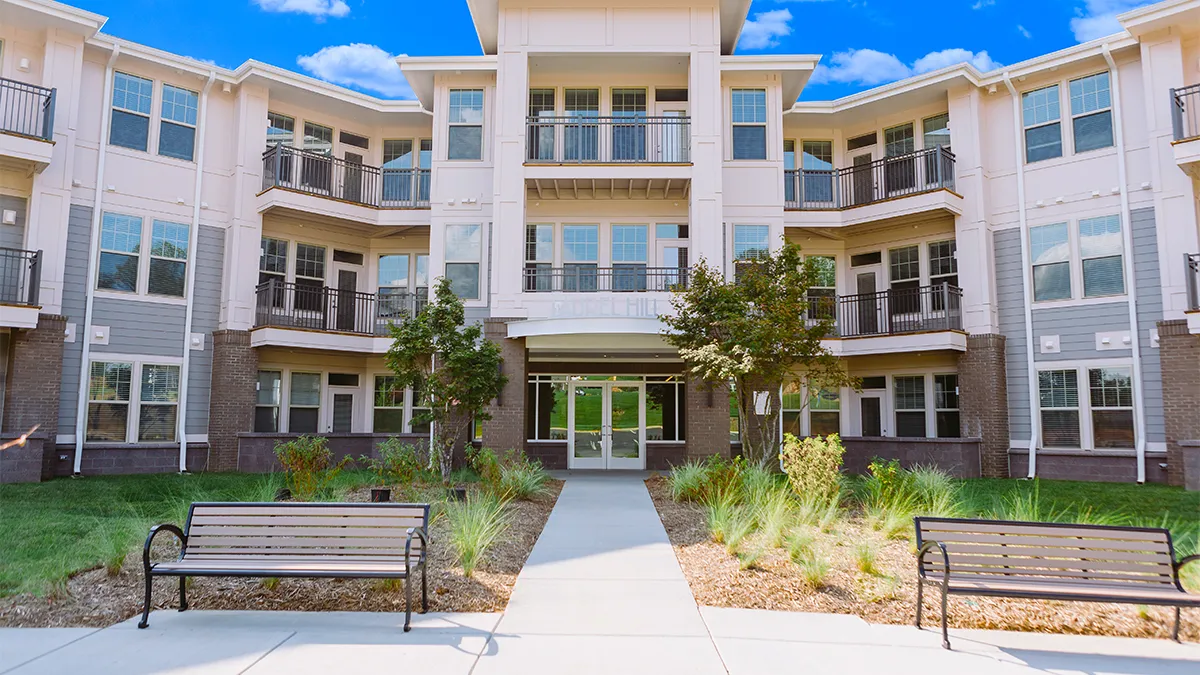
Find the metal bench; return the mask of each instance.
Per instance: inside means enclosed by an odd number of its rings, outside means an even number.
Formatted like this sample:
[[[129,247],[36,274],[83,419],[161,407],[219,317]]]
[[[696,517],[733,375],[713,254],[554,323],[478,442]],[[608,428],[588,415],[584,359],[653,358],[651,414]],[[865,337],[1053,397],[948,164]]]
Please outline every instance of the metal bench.
[[[187,610],[186,578],[192,576],[346,578],[404,579],[406,603],[404,631],[410,631],[412,603],[410,575],[420,569],[422,612],[427,611],[426,562],[430,504],[374,503],[235,503],[192,503],[183,531],[171,523],[152,527],[144,545],[145,604],[139,628],[146,628],[151,607],[151,587],[154,576],[179,576],[180,611]],[[179,539],[181,548],[179,559],[153,563],[149,557],[154,539],[161,532],[170,532]]]
[[[941,587],[941,623],[944,648],[950,649],[947,628],[947,595],[960,595],[1175,606],[1175,620],[1172,637],[1179,641],[1180,607],[1200,607],[1200,595],[1186,593],[1179,581],[1179,570],[1188,563],[1200,559],[1200,555],[1191,555],[1176,561],[1170,532],[1165,529],[1091,525],[916,517],[918,572],[916,627],[921,627],[923,589],[926,583]]]

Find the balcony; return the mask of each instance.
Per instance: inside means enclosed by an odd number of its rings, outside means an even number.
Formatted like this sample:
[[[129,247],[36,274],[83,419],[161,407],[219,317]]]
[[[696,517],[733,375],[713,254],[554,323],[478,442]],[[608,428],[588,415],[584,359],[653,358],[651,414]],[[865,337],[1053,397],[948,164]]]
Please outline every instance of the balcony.
[[[252,346],[281,346],[321,348],[382,353],[390,342],[389,325],[412,318],[427,304],[427,291],[370,293],[272,280],[257,286],[255,329],[269,329],[252,339]],[[332,338],[304,337],[311,333],[332,334]]]
[[[789,210],[842,210],[939,190],[955,190],[955,158],[952,151],[940,146],[903,155],[885,158],[847,168],[823,170],[802,169],[785,171],[785,208]]]
[[[40,292],[42,252],[4,248],[0,248],[0,326],[22,328],[36,328],[40,308],[39,297]]]
[[[1200,83],[1177,89],[1170,89],[1173,136],[1174,141],[1172,145],[1177,165],[1194,178],[1200,178]]]
[[[315,152],[276,144],[263,153],[263,194],[274,187],[298,195],[297,199],[279,198],[269,204],[310,212],[328,212],[332,216],[378,224],[407,224],[387,222],[379,215],[378,210],[406,210],[429,209],[430,203],[431,173],[429,169],[411,168],[382,168],[357,163]],[[309,199],[314,198],[346,204],[348,209],[326,206],[315,206]]]
[[[810,316],[822,319],[834,319],[835,326],[831,348],[839,356],[942,350],[965,350],[965,337],[963,333],[962,293],[959,287],[948,284],[935,285],[827,298],[810,304]]]
[[[39,172],[48,165],[51,159],[53,146],[53,126],[56,98],[56,90],[0,77],[0,162],[7,160],[23,168],[30,167]]]
[[[1194,334],[1200,334],[1200,253],[1185,254],[1185,268],[1187,292],[1187,306],[1186,315],[1190,332]]]
[[[668,292],[686,288],[689,275],[688,268],[666,267],[648,267],[634,264],[600,267],[590,264],[576,264],[563,267],[552,267],[548,265],[531,264],[524,269],[523,290],[529,293],[563,292],[578,293],[613,292],[619,293]]]

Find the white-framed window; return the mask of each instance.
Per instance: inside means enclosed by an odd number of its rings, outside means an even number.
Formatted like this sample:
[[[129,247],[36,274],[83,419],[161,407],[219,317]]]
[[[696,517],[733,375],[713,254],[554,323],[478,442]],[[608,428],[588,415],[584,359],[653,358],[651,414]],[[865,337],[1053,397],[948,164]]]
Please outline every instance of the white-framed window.
[[[194,157],[196,131],[198,116],[198,93],[186,89],[164,84],[162,96],[160,129],[158,143],[158,154],[188,161],[192,161]]]
[[[896,437],[927,437],[926,416],[925,380],[923,375],[893,376],[893,396],[895,412],[895,423]]]
[[[373,433],[406,433],[408,429],[408,421],[406,414],[408,395],[407,389],[399,385],[399,378],[393,375],[376,375],[374,379],[373,392]]]
[[[174,442],[177,438],[180,365],[115,359],[110,361],[98,360],[91,362],[89,369],[89,391],[85,438],[89,442],[150,442]]]
[[[953,239],[928,243],[930,285],[939,286],[944,283],[953,286],[958,286],[958,272],[956,252],[957,251],[956,240]]]
[[[836,267],[836,257],[831,255],[810,255],[805,258],[811,262],[815,272],[815,277],[807,292],[808,316],[815,319],[834,319],[836,312],[837,297],[836,282],[837,278]]]
[[[288,241],[265,236],[261,238],[260,247],[259,275],[258,282],[260,286],[274,282],[274,288],[270,298],[260,298],[260,303],[269,301],[271,307],[280,308],[285,307],[285,286],[288,267],[288,259],[289,245]],[[259,290],[260,295],[267,291]]]
[[[322,313],[325,309],[324,291],[326,272],[326,248],[322,246],[302,243],[297,243],[295,250],[295,267],[294,276],[295,282],[294,303],[295,309]]]
[[[483,133],[484,89],[452,89],[449,91],[448,150],[447,160],[481,160],[483,156]]]
[[[768,257],[770,252],[769,235],[769,225],[734,225],[734,259],[738,261],[752,261]]]
[[[1070,223],[1056,223],[1030,227],[1030,237],[1034,302],[1110,297],[1124,295],[1124,255],[1121,218],[1118,214],[1080,219],[1073,228]]]
[[[377,286],[378,300],[378,314],[380,319],[389,319],[406,318],[412,316],[418,309],[410,290],[411,277],[410,262],[410,254],[383,254],[378,257]]]
[[[893,314],[914,311],[919,307],[920,300],[919,296],[921,281],[920,246],[915,244],[889,250],[889,276],[890,288],[893,294],[891,302]]]
[[[288,417],[288,432],[293,433],[318,433],[319,424],[322,374],[314,372],[292,372],[290,375]]]
[[[911,122],[893,127],[884,130],[885,152],[885,157],[895,157],[912,153],[915,149],[915,142],[914,127]]]
[[[526,439],[532,441],[563,441],[567,439],[568,429],[568,385],[565,377],[545,375],[530,375],[527,381],[526,412]]]
[[[808,409],[809,421],[809,436],[827,436],[831,434],[840,433],[840,392],[822,389],[810,397]]]
[[[940,438],[956,438],[961,436],[959,405],[958,374],[954,373],[938,374],[933,375],[935,406],[935,418],[936,436]]]
[[[1070,81],[1069,86],[1074,152],[1079,153],[1114,146],[1114,139],[1110,82],[1110,76],[1108,71]]]
[[[923,148],[928,149],[936,147],[943,147],[951,151],[951,136],[949,126],[949,113],[943,113],[922,120],[923,134]]]
[[[135,216],[106,212],[102,215],[99,266],[96,286],[100,289],[134,293],[138,291],[143,218]]]
[[[109,144],[146,152],[148,148],[150,121],[151,116],[154,84],[152,80],[116,71],[113,82],[112,105]]]
[[[1059,157],[1063,154],[1062,146],[1060,98],[1060,86],[1057,84],[1022,94],[1022,119],[1024,129],[1026,164]]]
[[[1067,222],[1030,227],[1033,292],[1034,302],[1067,299],[1072,298],[1071,269],[1071,249]]]
[[[649,252],[648,225],[622,225],[613,224],[611,231],[612,291],[643,291],[647,288],[646,270]]]
[[[525,257],[525,273],[524,290],[529,291],[548,291],[553,289],[554,237],[554,224],[526,224]]]
[[[180,365],[147,364],[142,364],[138,422],[138,442],[170,442],[176,440],[180,377]]]
[[[1081,219],[1078,224],[1079,230],[1079,242],[1083,283],[1083,294],[1085,298],[1121,295],[1125,293],[1123,267],[1123,244],[1121,228],[1121,219],[1119,214],[1100,217]]]
[[[595,291],[598,287],[597,283],[599,252],[599,224],[570,224],[562,226],[563,291]]]
[[[731,94],[732,124],[732,159],[737,160],[764,160],[767,156],[767,115],[766,90],[755,88],[733,88]]]
[[[268,148],[278,145],[290,147],[294,145],[295,135],[295,119],[289,116],[273,112],[268,112],[267,117],[268,124],[267,133],[267,144]]]
[[[143,219],[132,215],[104,212],[101,223],[100,256],[97,283],[97,289],[127,293],[184,298],[186,290],[186,269],[190,239],[190,229],[188,225],[157,220],[153,221],[149,230],[149,256],[143,256],[144,243]]]
[[[260,370],[257,374],[255,412],[253,430],[257,432],[276,433],[280,431],[280,412],[282,389],[282,373],[277,370]]]
[[[1080,421],[1080,403],[1078,385],[1078,372],[1074,369],[1058,369],[1038,371],[1041,423],[1042,447],[1051,448],[1080,448],[1082,444]]]
[[[459,298],[466,300],[477,300],[481,298],[481,282],[480,277],[482,253],[482,226],[478,224],[452,224],[445,227],[446,244],[445,249],[445,277],[450,281],[451,287]]]
[[[127,441],[132,396],[133,364],[128,362],[113,362],[94,361],[90,364],[89,379],[89,391],[86,428],[86,440],[90,442],[123,442]]]
[[[648,376],[646,384],[646,440],[656,442],[681,442],[686,440],[686,385],[682,376]]]
[[[189,246],[190,230],[188,225],[156,220],[152,222],[149,267],[147,278],[147,294],[177,297],[184,297],[186,288],[186,270]]]
[[[1088,374],[1093,442],[1095,448],[1135,448],[1134,408],[1132,378],[1132,367],[1114,367],[1088,368]]]

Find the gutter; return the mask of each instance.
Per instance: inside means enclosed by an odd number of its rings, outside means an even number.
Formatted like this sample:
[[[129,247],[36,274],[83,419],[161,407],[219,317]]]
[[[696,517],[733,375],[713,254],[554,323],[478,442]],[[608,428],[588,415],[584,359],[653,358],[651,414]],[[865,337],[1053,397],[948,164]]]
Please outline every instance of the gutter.
[[[199,106],[196,161],[196,177],[194,183],[193,211],[190,226],[185,295],[186,305],[183,338],[182,360],[180,373],[179,396],[177,415],[177,435],[179,439],[179,473],[186,473],[188,398],[188,388],[190,369],[191,335],[195,303],[194,293],[197,251],[199,246],[198,235],[201,205],[201,195],[205,157],[205,142],[207,126],[207,109],[209,93],[218,73],[212,70],[203,88],[200,98]]]
[[[1116,146],[1121,209],[1123,243],[1128,256],[1128,262],[1124,267],[1125,282],[1128,300],[1127,305],[1130,325],[1134,406],[1135,442],[1137,458],[1137,484],[1144,484],[1146,479],[1146,434],[1145,430],[1143,381],[1140,346],[1140,329],[1137,312],[1136,277],[1134,267],[1134,253],[1126,168],[1125,143],[1122,126],[1120,77],[1108,43],[1102,44],[1102,54],[1109,67],[1113,102],[1118,102],[1113,107],[1114,138]]]
[[[1018,152],[1016,165],[1017,175],[1018,209],[1021,237],[1022,271],[1028,388],[1029,392],[1030,436],[1029,443],[1028,478],[1035,478],[1037,449],[1041,431],[1039,408],[1039,392],[1036,365],[1034,359],[1034,339],[1032,321],[1032,276],[1031,257],[1025,188],[1024,140],[1022,136],[1021,111],[1020,98],[1011,80],[1010,73],[1006,71],[1001,75],[1012,100],[1014,141]]]
[[[105,69],[104,94],[102,98],[100,143],[98,151],[95,192],[91,228],[85,307],[84,329],[81,336],[83,341],[80,367],[78,400],[76,414],[73,476],[82,477],[81,469],[83,448],[86,433],[86,419],[90,374],[91,337],[94,305],[94,295],[98,274],[99,243],[101,227],[107,147],[109,142],[110,125],[104,122],[109,117],[107,112],[111,108],[114,66],[120,54],[120,45],[114,45]],[[80,339],[81,332],[76,331],[76,339]]]

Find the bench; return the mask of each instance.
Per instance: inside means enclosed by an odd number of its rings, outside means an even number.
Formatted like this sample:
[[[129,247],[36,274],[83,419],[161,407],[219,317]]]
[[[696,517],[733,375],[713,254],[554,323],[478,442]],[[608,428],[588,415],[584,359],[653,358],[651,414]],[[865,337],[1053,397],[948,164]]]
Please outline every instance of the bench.
[[[1200,595],[1186,593],[1179,581],[1179,570],[1188,563],[1200,559],[1200,555],[1191,555],[1176,561],[1170,532],[1166,529],[1091,525],[916,517],[918,572],[916,627],[921,627],[923,587],[929,583],[941,588],[941,619],[943,648],[950,649],[947,630],[947,595],[961,595],[1172,606],[1176,608],[1172,638],[1179,641],[1180,607],[1200,607]]]
[[[404,631],[409,632],[412,606],[410,575],[420,570],[422,612],[427,610],[426,561],[430,504],[376,503],[192,503],[183,531],[171,523],[152,527],[144,545],[145,604],[139,628],[148,627],[153,577],[179,577],[179,611],[187,610],[186,579],[191,576],[403,579],[406,601]],[[168,531],[180,540],[179,559],[153,563],[149,556],[156,535]]]

